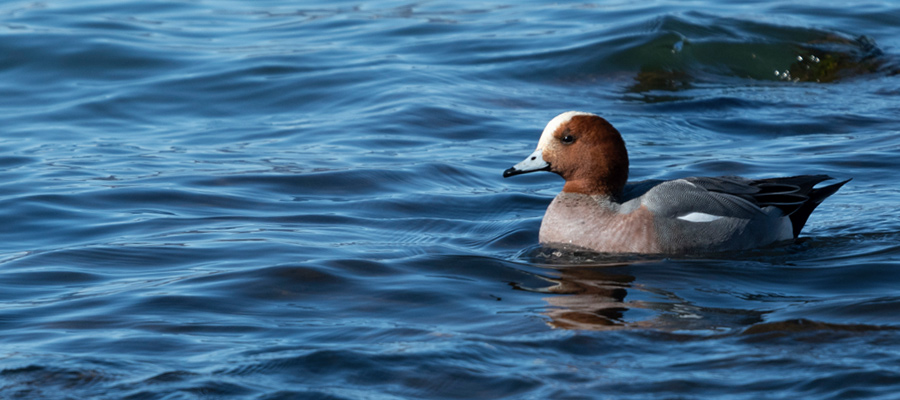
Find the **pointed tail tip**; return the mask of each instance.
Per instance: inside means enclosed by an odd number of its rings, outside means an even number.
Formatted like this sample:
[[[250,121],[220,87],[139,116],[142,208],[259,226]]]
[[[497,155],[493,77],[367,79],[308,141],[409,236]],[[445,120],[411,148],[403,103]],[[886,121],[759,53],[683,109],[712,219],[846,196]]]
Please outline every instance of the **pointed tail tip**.
[[[795,212],[789,216],[793,225],[793,230],[794,238],[796,239],[805,225],[809,217],[812,213],[824,200],[832,195],[840,189],[843,185],[853,179],[851,178],[819,188],[813,189],[808,194],[809,200],[805,203]],[[829,176],[828,179],[834,179]]]
[[[818,204],[825,200],[828,197],[832,195],[840,189],[844,185],[854,178],[848,178],[848,179],[832,184],[819,188],[814,189],[810,192],[809,196],[812,201]]]

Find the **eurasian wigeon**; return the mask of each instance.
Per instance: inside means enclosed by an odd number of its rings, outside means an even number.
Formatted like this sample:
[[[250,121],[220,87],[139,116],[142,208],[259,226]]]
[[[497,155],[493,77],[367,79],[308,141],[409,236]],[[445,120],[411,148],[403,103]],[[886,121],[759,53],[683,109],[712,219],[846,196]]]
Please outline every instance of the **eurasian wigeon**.
[[[814,189],[814,185],[831,177],[824,175],[809,175],[755,180],[738,177],[692,177],[667,181],[655,180],[627,183],[629,163],[625,144],[619,132],[605,119],[590,113],[570,111],[554,117],[543,131],[536,150],[523,161],[504,171],[504,177],[538,171],[552,171],[567,180],[561,192],[549,206],[541,224],[540,243],[572,245],[600,252],[621,253],[685,253],[750,249],[796,238],[814,209],[849,180]]]

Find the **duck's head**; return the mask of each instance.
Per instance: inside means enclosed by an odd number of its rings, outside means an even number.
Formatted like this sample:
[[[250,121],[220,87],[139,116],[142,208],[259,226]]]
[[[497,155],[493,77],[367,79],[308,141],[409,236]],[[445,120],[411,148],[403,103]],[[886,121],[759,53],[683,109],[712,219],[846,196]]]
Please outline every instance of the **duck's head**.
[[[504,171],[503,176],[507,177],[537,171],[550,171],[558,174],[566,180],[563,192],[616,196],[622,192],[628,177],[628,158],[625,144],[618,131],[606,120],[594,114],[575,111],[569,111],[556,116],[545,127],[535,151],[523,161]]]

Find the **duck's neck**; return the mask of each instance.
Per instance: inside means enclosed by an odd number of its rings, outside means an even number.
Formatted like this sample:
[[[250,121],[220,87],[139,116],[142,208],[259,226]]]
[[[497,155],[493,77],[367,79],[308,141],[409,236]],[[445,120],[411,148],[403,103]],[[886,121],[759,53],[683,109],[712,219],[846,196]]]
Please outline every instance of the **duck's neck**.
[[[602,182],[583,180],[567,180],[562,190],[562,191],[566,193],[581,194],[600,197],[605,197],[613,200],[621,197],[623,189],[621,186],[616,187]]]

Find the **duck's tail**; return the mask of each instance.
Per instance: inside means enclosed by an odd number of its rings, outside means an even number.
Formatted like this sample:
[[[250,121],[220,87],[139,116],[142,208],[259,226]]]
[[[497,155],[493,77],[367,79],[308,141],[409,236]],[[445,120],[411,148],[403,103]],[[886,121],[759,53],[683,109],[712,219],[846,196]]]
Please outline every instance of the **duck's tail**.
[[[798,209],[789,215],[791,221],[793,226],[793,236],[797,238],[812,212],[827,198],[836,192],[845,184],[853,178],[819,188],[810,188],[807,194],[808,200],[803,203]],[[830,177],[826,179],[832,179]]]

